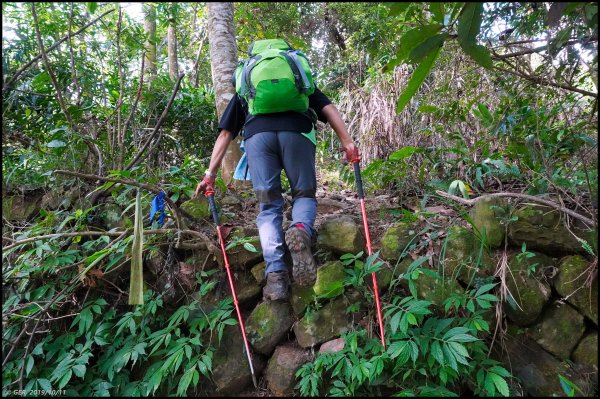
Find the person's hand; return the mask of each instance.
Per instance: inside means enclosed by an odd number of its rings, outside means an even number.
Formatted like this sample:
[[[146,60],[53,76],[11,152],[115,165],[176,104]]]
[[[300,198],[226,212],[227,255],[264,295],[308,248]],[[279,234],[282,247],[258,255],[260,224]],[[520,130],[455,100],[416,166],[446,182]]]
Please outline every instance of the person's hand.
[[[347,146],[342,148],[342,149],[345,153],[346,161],[350,163],[360,162],[360,156],[358,148],[352,143],[351,143]]]
[[[205,175],[202,181],[198,184],[194,194],[192,198],[196,198],[200,192],[205,193],[206,193],[207,191],[214,192],[214,187],[215,179],[213,176]]]

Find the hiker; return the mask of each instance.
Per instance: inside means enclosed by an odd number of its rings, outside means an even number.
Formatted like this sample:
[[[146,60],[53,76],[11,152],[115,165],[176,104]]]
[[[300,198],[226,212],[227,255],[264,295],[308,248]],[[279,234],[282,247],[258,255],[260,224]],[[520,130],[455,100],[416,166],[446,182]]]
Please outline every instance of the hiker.
[[[263,290],[263,300],[287,300],[290,282],[288,267],[284,261],[283,202],[281,184],[281,170],[285,171],[291,187],[292,201],[292,220],[284,238],[292,258],[292,275],[295,282],[304,286],[313,284],[316,277],[316,265],[311,248],[316,238],[314,226],[317,211],[315,157],[316,148],[315,135],[316,119],[329,124],[338,136],[346,158],[351,163],[359,160],[359,152],[349,134],[338,110],[322,92],[313,85],[310,68],[302,53],[293,50],[287,42],[279,39],[255,41],[248,52],[251,57],[260,53],[259,59],[275,59],[282,53],[281,69],[297,82],[282,88],[285,83],[283,78],[271,78],[268,68],[262,73],[259,62],[247,61],[239,65],[234,75],[236,91],[220,119],[217,139],[213,149],[209,166],[202,181],[197,186],[194,197],[201,192],[213,191],[216,174],[230,142],[242,131],[247,168],[246,172],[250,175],[259,206],[257,221],[261,245],[266,266],[266,284]],[[256,84],[255,74],[262,74],[264,83]],[[271,100],[262,100],[270,95],[276,96]],[[268,94],[256,96],[256,91]]]

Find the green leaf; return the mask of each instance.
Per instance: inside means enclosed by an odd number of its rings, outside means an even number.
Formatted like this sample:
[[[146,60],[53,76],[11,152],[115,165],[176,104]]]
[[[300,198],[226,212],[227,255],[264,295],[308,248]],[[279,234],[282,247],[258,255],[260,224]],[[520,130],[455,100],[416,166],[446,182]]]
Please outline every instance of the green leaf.
[[[412,29],[404,34],[400,40],[400,49],[397,54],[397,57],[402,61],[406,59],[416,47],[438,33],[443,26],[440,24],[431,24],[422,26]]]
[[[493,382],[496,388],[501,395],[508,397],[510,393],[509,390],[508,386],[504,378],[494,373],[489,373],[488,376]]]
[[[406,10],[410,4],[409,2],[392,2],[387,4],[389,8],[389,11],[388,16],[398,16]]]
[[[177,395],[182,396],[186,396],[187,390],[191,382],[195,372],[196,366],[194,366],[187,370],[181,378],[178,385],[177,391]]]
[[[87,5],[87,9],[90,14],[93,14],[97,8],[97,3],[95,2],[90,2],[85,5]]]
[[[431,345],[431,353],[434,358],[439,364],[443,366],[444,364],[444,355],[441,349],[439,341],[435,340]]]
[[[487,69],[493,68],[493,63],[488,49],[484,46],[477,44],[473,44],[465,45],[461,43],[461,48],[475,61],[480,65]]]
[[[496,283],[490,283],[482,286],[476,291],[475,296],[477,297],[486,292],[489,291],[496,286]]]
[[[444,3],[440,2],[430,2],[429,5],[429,9],[430,11],[433,15],[435,21],[441,23],[439,24],[444,24]]]
[[[548,46],[548,51],[550,55],[555,55],[562,49],[564,45],[571,37],[572,27],[569,26],[559,31],[556,37],[551,40]]]
[[[387,65],[383,68],[384,72],[391,70],[400,63],[406,60],[412,51],[414,49],[420,44],[440,31],[442,27],[441,23],[422,26],[412,29],[404,34],[400,40],[400,48],[393,59],[389,61]]]
[[[390,325],[392,333],[393,334],[395,334],[398,329],[399,322],[402,315],[402,312],[398,312],[391,318],[390,323]]]
[[[408,313],[407,316],[407,320],[409,324],[416,325],[418,324],[417,321],[416,317],[412,313]]]
[[[62,377],[58,383],[58,388],[61,389],[65,387],[68,383],[70,380],[72,376],[72,371],[69,369]]]
[[[251,252],[256,253],[258,252],[254,245],[253,245],[250,243],[244,243],[243,246],[247,251]]]
[[[32,355],[28,356],[28,357],[25,369],[25,375],[28,376],[32,369],[34,365],[34,358]]]
[[[420,65],[416,68],[411,77],[406,89],[403,92],[398,100],[397,105],[396,112],[401,113],[402,111],[420,87],[432,68],[435,61],[440,53],[441,47],[435,50],[422,61]]]
[[[409,56],[409,60],[413,63],[417,63],[436,49],[442,47],[448,35],[446,32],[441,34],[437,34],[427,39],[412,50]]]
[[[64,141],[60,140],[53,140],[45,145],[50,148],[61,148],[66,146],[67,145]]]
[[[458,40],[461,46],[462,47],[474,45],[477,43],[477,35],[479,34],[482,20],[483,3],[466,3],[458,20]]]
[[[77,377],[84,378],[86,370],[86,366],[84,365],[78,364],[80,365],[74,365],[72,368],[72,369],[74,373]]]
[[[41,378],[36,380],[42,389],[48,392],[51,392],[53,388],[51,382],[47,379]]]

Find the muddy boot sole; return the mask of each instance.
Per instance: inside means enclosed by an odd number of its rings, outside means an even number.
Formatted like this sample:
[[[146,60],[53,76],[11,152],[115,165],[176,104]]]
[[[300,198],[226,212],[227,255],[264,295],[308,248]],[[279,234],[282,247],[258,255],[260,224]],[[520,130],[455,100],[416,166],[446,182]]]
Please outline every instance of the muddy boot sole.
[[[293,266],[292,269],[292,274],[294,282],[302,286],[308,286],[314,284],[316,277],[316,264],[310,246],[310,237],[301,228],[291,228],[286,233],[286,243],[291,254]]]

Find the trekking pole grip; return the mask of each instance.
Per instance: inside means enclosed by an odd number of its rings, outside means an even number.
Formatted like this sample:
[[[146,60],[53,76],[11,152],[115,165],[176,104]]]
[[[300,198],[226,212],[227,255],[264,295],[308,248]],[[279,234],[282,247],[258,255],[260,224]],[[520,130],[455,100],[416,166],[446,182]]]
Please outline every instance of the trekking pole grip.
[[[355,177],[356,186],[358,191],[359,199],[363,199],[364,197],[363,185],[361,175],[359,161],[355,161],[353,164]]]
[[[209,203],[209,207],[211,211],[212,215],[214,221],[217,226],[219,225],[219,218],[215,201],[214,197],[214,193],[210,192],[207,192],[206,195],[208,199]]]

